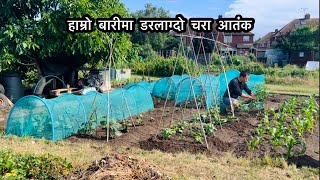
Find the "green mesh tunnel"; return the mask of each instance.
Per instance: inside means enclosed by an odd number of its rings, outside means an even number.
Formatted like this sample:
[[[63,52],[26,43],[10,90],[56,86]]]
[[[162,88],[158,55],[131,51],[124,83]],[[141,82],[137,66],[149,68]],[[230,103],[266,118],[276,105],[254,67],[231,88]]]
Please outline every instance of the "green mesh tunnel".
[[[174,75],[170,77],[166,77],[159,80],[155,83],[153,88],[152,95],[159,98],[166,99],[168,95],[168,99],[173,100],[175,99],[176,93],[177,88],[180,81],[190,76],[185,74],[184,74],[180,76],[178,75]]]
[[[152,94],[154,87],[154,85],[158,82],[156,81],[152,81],[154,82],[150,82],[151,91],[151,95]]]
[[[259,85],[264,86],[265,82],[265,78],[263,74],[261,75],[259,75],[251,74],[249,79],[247,83],[248,87],[255,93],[256,93],[256,86]]]
[[[215,105],[219,103],[218,98],[219,100],[219,81],[218,77],[208,74],[203,74],[197,78],[203,84],[205,91],[206,103],[206,107],[209,108],[210,108]]]
[[[100,93],[98,92],[92,91],[85,94],[86,95],[77,96],[81,101],[86,111],[86,115],[87,121],[92,120],[94,121],[93,125],[100,125],[100,121],[104,119],[105,119],[106,116],[108,112],[108,108],[107,104],[108,102],[106,98]]]
[[[9,135],[26,136],[30,136],[38,138],[44,138],[52,140],[60,140],[69,136],[77,132],[82,126],[86,121],[86,115],[84,107],[79,98],[74,95],[70,94],[64,94],[56,98],[47,100],[46,99],[42,99],[36,96],[27,96],[20,99],[14,106],[11,110],[8,119],[6,129],[6,134]]]
[[[90,92],[82,96],[78,96],[71,94],[63,94],[58,97],[51,99],[42,99],[36,96],[27,96],[22,98],[16,102],[9,115],[7,123],[6,132],[7,135],[16,135],[21,137],[26,136],[31,136],[37,138],[45,138],[51,140],[60,140],[68,137],[78,132],[82,128],[84,124],[90,120],[96,120],[93,125],[96,126],[100,125],[100,121],[108,117],[111,119],[119,120],[123,120],[127,118],[147,111],[154,108],[152,98],[149,91],[140,85],[134,85],[128,89],[119,88],[112,91],[108,94],[103,94],[96,92]]]
[[[143,87],[147,90],[148,90],[149,93],[152,93],[152,87],[149,82],[143,81],[140,82],[136,84],[139,85]]]
[[[222,72],[219,76],[220,85],[219,92],[220,111],[224,111],[225,109],[225,105],[222,101],[222,97],[224,93],[227,89],[227,86],[232,79],[239,76],[240,74],[240,72],[236,70],[233,69],[228,71],[227,70],[226,75],[228,84],[226,84],[226,81],[225,76]],[[255,88],[257,84],[264,86],[265,82],[264,75],[260,75],[250,74],[250,78],[249,79],[246,83],[251,90],[255,93],[256,93],[256,88]],[[243,93],[247,94],[244,90]]]
[[[136,83],[130,82],[132,83],[128,83],[121,88],[128,89],[132,86],[136,85],[138,83]]]
[[[106,99],[110,101],[109,106],[110,104],[110,114],[109,118],[117,120],[122,120],[134,115],[136,115],[139,113],[138,112],[135,99],[133,95],[126,89],[122,88],[117,88],[110,92],[108,96],[108,94],[102,94],[102,96]],[[107,106],[108,106],[107,102],[106,105]],[[109,95],[109,99],[108,97]]]
[[[149,93],[152,93],[153,86],[151,86],[151,84],[149,82],[145,81],[140,81],[142,82],[134,83],[130,83],[126,84],[123,88],[128,89],[133,86],[135,85],[139,85],[143,87],[147,90],[148,90]]]
[[[246,83],[250,89],[254,92],[256,92],[255,86],[258,84],[263,85],[265,84],[265,79],[263,74],[261,75],[250,74],[250,78],[249,79]],[[220,90],[219,94],[221,98],[222,97],[227,88],[227,83],[226,85],[225,77],[223,73],[222,72],[219,76],[220,80]],[[239,76],[240,74],[241,73],[237,70],[232,69],[232,70],[227,71],[226,74],[227,79],[228,83],[234,78]],[[244,93],[246,93],[245,91]]]
[[[141,86],[139,82],[138,84],[131,86],[128,90],[133,96],[134,97],[137,109],[137,112],[138,114],[146,112],[152,109],[154,109],[154,104],[149,90],[142,86]]]
[[[194,103],[196,100],[199,106],[199,103],[201,103],[201,100],[205,94],[205,89],[203,85],[200,80],[192,77],[188,77],[181,80],[181,81],[178,85],[176,92],[175,103],[175,105],[179,105],[182,103],[187,103],[185,102]]]

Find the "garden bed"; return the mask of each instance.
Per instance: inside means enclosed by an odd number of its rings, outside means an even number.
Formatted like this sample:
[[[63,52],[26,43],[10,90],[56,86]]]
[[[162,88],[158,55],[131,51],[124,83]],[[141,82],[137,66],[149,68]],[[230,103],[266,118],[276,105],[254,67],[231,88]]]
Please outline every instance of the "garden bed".
[[[258,157],[262,157],[266,155],[281,155],[286,152],[275,150],[267,143],[263,143],[253,151],[248,151],[248,144],[251,139],[251,134],[257,127],[263,115],[257,111],[248,111],[250,112],[241,111],[235,114],[239,121],[223,123],[222,126],[216,125],[216,131],[207,137],[207,140],[209,148],[207,150],[205,143],[199,143],[189,134],[180,135],[180,134],[173,135],[168,139],[163,139],[163,133],[164,127],[169,127],[178,122],[181,122],[181,119],[186,119],[197,112],[196,109],[188,109],[173,107],[173,102],[167,102],[167,106],[164,111],[164,115],[162,118],[164,101],[154,99],[155,105],[155,109],[145,113],[140,117],[143,122],[143,125],[134,127],[129,127],[127,133],[123,133],[122,136],[111,139],[108,143],[112,146],[118,147],[119,146],[136,147],[148,150],[152,150],[154,149],[166,152],[175,153],[185,151],[195,153],[218,154],[226,152],[230,152],[238,156],[251,158]],[[297,164],[298,165],[307,165],[319,167],[319,122],[317,119],[316,123],[314,133],[306,133],[305,138],[307,146],[307,150],[305,156],[290,158],[289,161]],[[278,109],[281,102],[293,96],[287,95],[274,95],[266,97],[265,107],[268,108]],[[86,141],[90,139],[77,136],[73,136],[68,139],[68,141]],[[100,141],[106,143],[106,138],[101,136]],[[205,113],[205,110],[200,111]]]

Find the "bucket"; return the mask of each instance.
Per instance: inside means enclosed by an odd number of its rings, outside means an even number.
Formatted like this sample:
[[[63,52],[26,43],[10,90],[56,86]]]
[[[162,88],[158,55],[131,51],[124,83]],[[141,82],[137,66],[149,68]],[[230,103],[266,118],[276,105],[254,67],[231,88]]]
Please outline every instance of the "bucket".
[[[23,89],[21,78],[19,74],[17,73],[11,72],[8,72],[0,74],[0,83],[4,86],[5,92],[5,94],[9,100],[13,103],[14,103],[19,99],[24,96],[24,87]]]

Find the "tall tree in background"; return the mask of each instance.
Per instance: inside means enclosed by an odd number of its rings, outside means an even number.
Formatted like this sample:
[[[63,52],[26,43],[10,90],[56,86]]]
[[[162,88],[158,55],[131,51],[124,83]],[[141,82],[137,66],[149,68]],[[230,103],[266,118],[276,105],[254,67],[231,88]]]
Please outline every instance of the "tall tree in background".
[[[179,44],[179,40],[168,33],[147,32],[147,33],[138,30],[133,33],[132,32],[131,41],[134,43],[136,43],[142,46],[149,47],[150,44],[152,48],[152,49],[156,51],[159,50],[170,50],[176,48]],[[154,6],[151,4],[146,4],[144,10],[140,10],[133,13],[132,16],[135,18],[168,18],[170,17],[169,12],[162,8],[162,7],[158,8]]]
[[[114,41],[113,59],[116,61],[122,61],[126,59],[131,49],[132,45],[129,34],[123,33],[104,33],[97,30],[90,33],[78,33],[72,34],[67,31],[65,20],[67,18],[80,18],[87,13],[94,18],[109,17],[115,13],[119,14],[123,17],[129,17],[129,13],[122,3],[117,0],[24,0],[2,0],[0,3],[0,67],[2,70],[12,68],[12,64],[18,63],[21,64],[40,64],[48,59],[55,57],[68,57],[65,59],[77,59],[96,63],[100,61],[106,61],[110,55],[109,48],[109,44],[112,34]]]
[[[307,26],[299,28],[293,31],[286,37],[277,41],[276,47],[284,49],[290,51],[303,51],[307,50],[312,51],[319,51],[319,25],[315,26],[316,27]]]

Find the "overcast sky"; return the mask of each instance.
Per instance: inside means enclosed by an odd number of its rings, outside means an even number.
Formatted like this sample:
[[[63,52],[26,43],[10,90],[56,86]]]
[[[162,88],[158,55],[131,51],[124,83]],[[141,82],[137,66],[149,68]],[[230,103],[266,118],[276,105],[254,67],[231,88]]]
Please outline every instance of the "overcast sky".
[[[244,17],[255,18],[255,26],[252,32],[255,33],[255,39],[263,36],[267,33],[281,28],[295,18],[300,18],[304,17],[304,13],[310,13],[312,18],[316,17],[319,18],[319,0],[119,0],[124,3],[127,8],[132,11],[143,10],[146,3],[150,3],[158,7],[162,7],[167,10],[169,10],[171,15],[174,16],[179,13],[183,14],[186,18],[197,17],[204,17],[202,18],[210,17],[216,19],[220,13],[225,17],[233,17],[237,14],[240,14]]]

